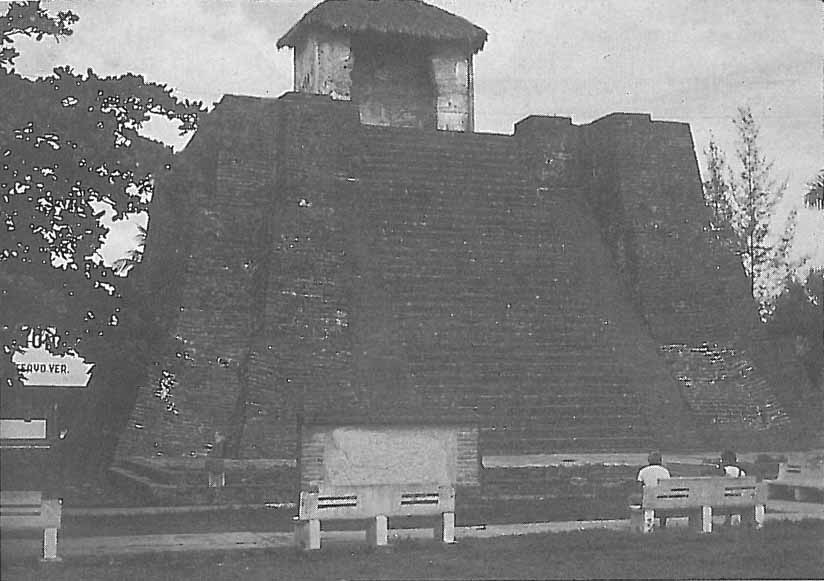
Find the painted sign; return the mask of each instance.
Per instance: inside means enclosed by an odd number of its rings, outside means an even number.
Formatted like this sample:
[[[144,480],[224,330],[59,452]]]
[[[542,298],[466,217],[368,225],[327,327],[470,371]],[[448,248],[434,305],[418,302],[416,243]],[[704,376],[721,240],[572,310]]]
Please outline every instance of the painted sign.
[[[325,472],[323,479],[324,483],[334,485],[388,484],[416,483],[421,484],[452,485],[456,480],[457,433],[454,429],[422,426],[414,429],[370,427],[335,427],[325,434],[323,465]]]
[[[22,374],[22,383],[26,386],[55,387],[87,387],[94,364],[86,363],[84,359],[75,353],[58,356],[49,352],[43,344],[36,348],[32,347],[13,354],[12,360]]]

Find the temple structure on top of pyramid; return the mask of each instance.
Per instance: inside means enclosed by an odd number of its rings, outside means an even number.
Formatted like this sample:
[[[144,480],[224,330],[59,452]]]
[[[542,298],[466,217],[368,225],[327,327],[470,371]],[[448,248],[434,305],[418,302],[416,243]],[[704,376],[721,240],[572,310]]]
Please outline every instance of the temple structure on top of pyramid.
[[[472,131],[474,126],[473,55],[483,48],[487,38],[486,31],[460,17],[418,0],[326,0],[307,13],[277,43],[277,48],[288,47],[294,48],[294,90],[352,101],[357,104],[361,122],[366,124],[460,131]]]
[[[227,95],[206,117],[169,174],[158,179],[142,271],[171,337],[178,337],[182,349],[151,370],[118,444],[118,459],[199,458],[218,450],[226,457],[264,462],[296,458],[300,426],[325,422],[369,424],[451,420],[478,425],[482,455],[646,451],[651,447],[698,450],[776,445],[794,432],[796,411],[772,386],[805,384],[798,362],[767,345],[741,264],[709,227],[690,126],[637,113],[615,113],[579,126],[568,118],[536,115],[520,120],[511,135],[473,133],[473,56],[484,46],[487,32],[461,18],[417,0],[327,0],[310,11],[277,42],[295,50],[295,91],[274,99]]]

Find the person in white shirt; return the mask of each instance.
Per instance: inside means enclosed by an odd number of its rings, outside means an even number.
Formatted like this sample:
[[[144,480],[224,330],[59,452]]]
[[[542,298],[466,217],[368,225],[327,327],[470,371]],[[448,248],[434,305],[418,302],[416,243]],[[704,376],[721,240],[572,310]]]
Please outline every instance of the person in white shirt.
[[[648,457],[648,465],[640,469],[636,481],[641,482],[643,487],[658,486],[658,481],[662,479],[667,479],[671,477],[669,470],[662,465],[662,455],[658,452],[651,452]]]
[[[746,472],[737,465],[737,457],[734,451],[727,449],[721,453],[721,467],[726,477],[741,478],[746,477]]]
[[[668,469],[662,465],[662,457],[661,452],[651,452],[648,456],[648,465],[640,469],[635,480],[640,483],[642,488],[641,493],[633,495],[630,501],[632,504],[640,506],[643,493],[643,488],[658,486],[659,480],[671,478],[671,475]],[[660,517],[660,524],[661,528],[665,528],[667,524],[667,517]]]

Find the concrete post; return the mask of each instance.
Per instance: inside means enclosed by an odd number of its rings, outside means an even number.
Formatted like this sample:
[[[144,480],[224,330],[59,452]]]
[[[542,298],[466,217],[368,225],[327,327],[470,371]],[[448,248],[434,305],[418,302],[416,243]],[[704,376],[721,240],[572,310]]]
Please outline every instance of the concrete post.
[[[367,530],[367,543],[371,546],[376,547],[388,545],[388,517],[383,515],[379,515],[370,521]]]
[[[435,539],[441,542],[450,544],[455,543],[455,512],[444,512],[435,528],[434,533]]]
[[[701,521],[702,525],[701,530],[704,533],[712,533],[712,506],[704,506],[702,508]]]
[[[60,559],[57,554],[57,542],[58,528],[47,528],[44,530],[43,553],[43,561],[59,561]]]

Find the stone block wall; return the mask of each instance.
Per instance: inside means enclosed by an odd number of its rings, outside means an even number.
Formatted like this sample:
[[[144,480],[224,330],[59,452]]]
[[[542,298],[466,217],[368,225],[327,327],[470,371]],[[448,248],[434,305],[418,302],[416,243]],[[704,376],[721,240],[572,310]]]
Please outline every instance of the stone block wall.
[[[357,104],[314,95],[288,94],[277,100],[227,97],[210,116],[184,154],[186,162],[168,181],[183,193],[151,235],[147,257],[156,276],[170,276],[164,257],[173,257],[175,281],[164,294],[171,332],[184,338],[189,360],[178,362],[175,381],[158,393],[156,375],[144,388],[120,444],[119,456],[227,454],[238,458],[296,458],[300,422],[405,422],[459,419],[480,425],[482,453],[643,450],[650,446],[701,447],[701,397],[682,380],[689,358],[662,351],[662,345],[683,345],[689,350],[702,342],[740,351],[739,338],[750,333],[754,308],[747,298],[743,275],[703,228],[706,219],[688,126],[655,122],[642,115],[613,115],[586,126],[573,126],[568,118],[530,117],[517,125],[515,136],[430,131],[360,125]],[[768,402],[784,417],[765,380],[741,386],[743,397]]]
[[[280,100],[280,153],[277,162],[279,176],[269,193],[265,211],[268,223],[268,235],[261,248],[265,261],[259,308],[256,313],[261,326],[254,336],[249,372],[250,392],[246,403],[246,424],[241,453],[245,457],[295,457],[297,450],[297,422],[301,414],[312,416],[354,405],[351,376],[351,342],[349,338],[349,324],[351,309],[351,276],[346,258],[347,191],[351,150],[350,140],[356,133],[358,122],[355,109],[343,102],[334,102],[322,97],[294,97]]]
[[[714,234],[708,230],[709,214],[702,202],[701,183],[689,127],[685,124],[651,121],[649,115],[613,114],[590,124],[586,132],[595,183],[593,205],[622,264],[645,319],[655,337],[662,343],[682,342],[699,344],[709,338],[721,344],[734,340],[739,330],[751,328],[756,316],[743,273],[734,256],[713,242]],[[692,252],[683,252],[685,248],[696,249]]]
[[[238,403],[247,389],[245,378],[249,355],[249,339],[256,325],[254,282],[265,223],[259,209],[265,198],[266,184],[271,183],[274,136],[272,110],[259,107],[253,111],[240,110],[222,119],[207,119],[192,148],[188,149],[176,183],[186,191],[184,204],[179,204],[179,230],[160,224],[156,239],[159,248],[167,250],[145,257],[157,282],[170,277],[174,291],[161,296],[165,302],[162,306],[172,319],[169,333],[182,339],[179,350],[149,372],[149,382],[140,392],[131,419],[119,444],[118,456],[143,455],[200,455],[209,453],[237,434]],[[172,371],[163,385],[159,385],[160,366]],[[214,140],[220,141],[220,149],[213,146]]]
[[[786,427],[788,402],[780,402],[772,386],[781,380],[776,372],[783,373],[794,365],[783,365],[781,370],[766,362],[764,350],[753,346],[763,343],[764,336],[743,270],[738,260],[709,228],[709,209],[702,204],[701,182],[688,124],[652,121],[648,115],[612,114],[586,127],[586,152],[592,166],[592,204],[625,282],[630,287],[640,314],[678,381],[682,384],[684,395],[701,431],[714,431],[720,422],[746,431]],[[734,380],[712,381],[712,388],[697,389],[705,384],[703,358],[688,353],[723,353],[727,356],[711,361],[712,374],[726,375],[720,359],[739,370],[752,370]]]

